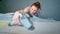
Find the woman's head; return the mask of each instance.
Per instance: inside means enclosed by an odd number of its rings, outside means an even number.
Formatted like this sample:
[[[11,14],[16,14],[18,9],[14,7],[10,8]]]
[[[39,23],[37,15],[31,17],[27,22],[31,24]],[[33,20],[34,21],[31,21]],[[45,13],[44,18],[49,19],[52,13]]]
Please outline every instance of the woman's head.
[[[30,14],[37,14],[39,9],[40,11],[41,9],[41,7],[40,2],[36,2],[32,4],[29,11],[30,11]]]

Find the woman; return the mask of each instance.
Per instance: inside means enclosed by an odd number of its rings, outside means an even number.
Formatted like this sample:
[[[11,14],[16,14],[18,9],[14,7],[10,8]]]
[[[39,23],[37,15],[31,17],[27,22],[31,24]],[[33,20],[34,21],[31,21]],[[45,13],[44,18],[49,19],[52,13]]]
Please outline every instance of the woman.
[[[38,11],[42,9],[41,8],[40,2],[36,2],[34,3],[30,6],[26,8],[23,10],[16,11],[13,17],[12,23],[8,24],[11,25],[11,24],[20,25],[21,27],[22,24],[20,20],[23,16],[25,14],[29,14],[30,17],[33,17],[33,15],[37,15]]]

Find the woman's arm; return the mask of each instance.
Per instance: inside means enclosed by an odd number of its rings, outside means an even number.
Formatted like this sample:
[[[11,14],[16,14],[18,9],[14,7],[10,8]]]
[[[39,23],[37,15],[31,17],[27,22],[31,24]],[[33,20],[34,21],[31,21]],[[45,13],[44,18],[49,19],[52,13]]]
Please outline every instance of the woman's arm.
[[[15,24],[19,24],[20,22],[20,20],[19,20],[21,17],[19,13],[19,11],[16,11],[13,17],[13,21]]]

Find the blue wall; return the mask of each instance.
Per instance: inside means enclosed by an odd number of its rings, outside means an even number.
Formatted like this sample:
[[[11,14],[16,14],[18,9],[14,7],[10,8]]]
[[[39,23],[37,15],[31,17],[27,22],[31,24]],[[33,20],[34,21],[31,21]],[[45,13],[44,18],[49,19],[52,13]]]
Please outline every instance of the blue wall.
[[[39,14],[38,14],[40,18],[50,18],[48,19],[52,18],[50,19],[60,20],[60,0],[3,0],[2,4],[3,6],[2,7],[0,6],[1,7],[0,10],[3,11],[3,10],[7,11],[12,12],[23,9],[28,6],[37,1],[39,1],[41,3],[42,9]],[[1,3],[0,2],[0,4],[1,4]],[[4,7],[4,5],[5,5],[5,6]]]

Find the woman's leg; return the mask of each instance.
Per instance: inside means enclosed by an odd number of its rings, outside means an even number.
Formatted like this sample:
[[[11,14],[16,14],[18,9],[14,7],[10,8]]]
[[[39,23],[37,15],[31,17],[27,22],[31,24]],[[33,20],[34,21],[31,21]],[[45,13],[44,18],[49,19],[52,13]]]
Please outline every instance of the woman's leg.
[[[17,23],[11,22],[7,25],[10,26],[24,26],[20,23]]]

